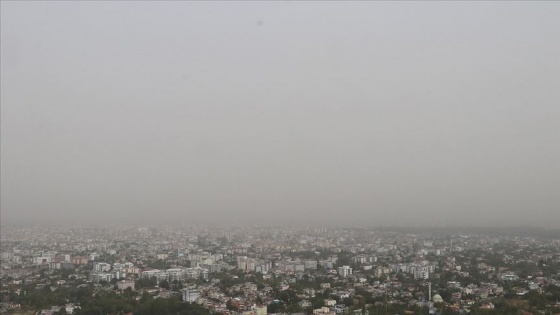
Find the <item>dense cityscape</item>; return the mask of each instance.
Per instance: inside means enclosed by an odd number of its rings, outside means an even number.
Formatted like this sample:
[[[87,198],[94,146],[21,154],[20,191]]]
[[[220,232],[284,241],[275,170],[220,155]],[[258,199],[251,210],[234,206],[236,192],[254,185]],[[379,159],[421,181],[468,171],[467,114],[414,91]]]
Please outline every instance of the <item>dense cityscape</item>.
[[[400,314],[560,314],[560,235],[554,230],[517,233],[513,230],[494,232],[490,229],[469,230],[435,229],[256,226],[216,227],[47,227],[3,227],[1,231],[1,314],[184,314],[261,315],[271,314],[356,315]]]

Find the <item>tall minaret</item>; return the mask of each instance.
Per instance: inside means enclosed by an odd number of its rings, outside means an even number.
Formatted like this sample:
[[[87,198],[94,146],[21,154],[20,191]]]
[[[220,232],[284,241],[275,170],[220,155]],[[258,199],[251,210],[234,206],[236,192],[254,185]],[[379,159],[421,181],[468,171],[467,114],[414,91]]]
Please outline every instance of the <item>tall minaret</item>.
[[[429,301],[433,300],[432,299],[431,284],[431,282],[428,283],[429,289]]]

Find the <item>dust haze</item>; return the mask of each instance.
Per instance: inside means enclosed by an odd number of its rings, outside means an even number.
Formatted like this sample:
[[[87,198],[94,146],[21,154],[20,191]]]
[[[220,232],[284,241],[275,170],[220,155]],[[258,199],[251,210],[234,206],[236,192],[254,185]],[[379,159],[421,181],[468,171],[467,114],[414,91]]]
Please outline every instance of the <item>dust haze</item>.
[[[108,223],[248,223],[354,224],[416,226],[519,226],[560,227],[560,2],[65,2],[1,2],[1,224]]]

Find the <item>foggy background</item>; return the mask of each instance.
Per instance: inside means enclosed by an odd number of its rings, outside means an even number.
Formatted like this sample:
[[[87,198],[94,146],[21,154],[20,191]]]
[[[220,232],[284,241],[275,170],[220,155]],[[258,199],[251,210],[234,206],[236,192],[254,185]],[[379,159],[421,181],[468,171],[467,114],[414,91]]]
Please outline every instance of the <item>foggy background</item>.
[[[146,2],[1,2],[1,224],[137,222],[141,223],[282,222],[383,225],[528,225],[560,228],[560,2]]]

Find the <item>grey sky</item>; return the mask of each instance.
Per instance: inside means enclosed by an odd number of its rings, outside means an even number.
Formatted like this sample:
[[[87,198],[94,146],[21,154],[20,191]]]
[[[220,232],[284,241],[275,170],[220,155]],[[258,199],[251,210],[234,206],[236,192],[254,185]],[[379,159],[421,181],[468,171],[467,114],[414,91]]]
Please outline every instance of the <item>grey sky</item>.
[[[285,221],[357,222],[366,224],[529,225],[560,227],[560,2],[139,2],[1,1],[1,223],[136,221],[140,222]]]

